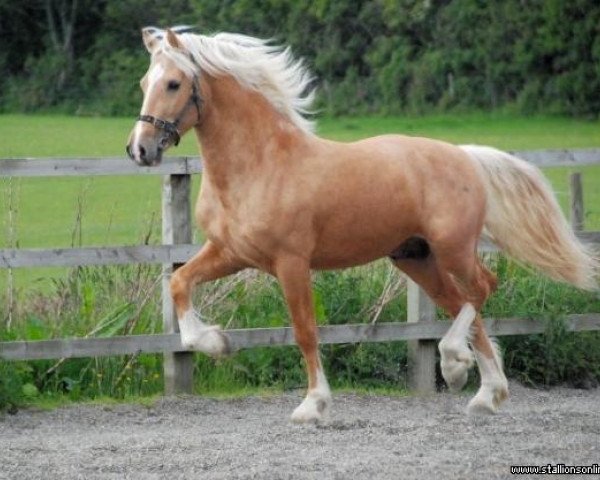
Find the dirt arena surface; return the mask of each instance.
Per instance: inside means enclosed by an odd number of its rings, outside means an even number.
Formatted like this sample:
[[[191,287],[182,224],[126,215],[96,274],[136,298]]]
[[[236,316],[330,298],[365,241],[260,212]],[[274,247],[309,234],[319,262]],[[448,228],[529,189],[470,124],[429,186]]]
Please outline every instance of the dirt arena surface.
[[[463,413],[469,397],[444,393],[426,397],[395,397],[340,394],[334,397],[334,407],[329,423],[322,425],[297,426],[288,422],[289,415],[301,399],[300,394],[221,400],[199,397],[164,398],[151,407],[135,405],[72,406],[50,411],[21,410],[15,415],[0,416],[0,479],[370,479],[396,479],[510,478],[510,465],[523,464],[538,465],[563,463],[567,465],[590,465],[600,462],[600,389],[584,390],[557,388],[545,391],[528,389],[512,383],[510,400],[498,415],[490,417],[470,417]]]

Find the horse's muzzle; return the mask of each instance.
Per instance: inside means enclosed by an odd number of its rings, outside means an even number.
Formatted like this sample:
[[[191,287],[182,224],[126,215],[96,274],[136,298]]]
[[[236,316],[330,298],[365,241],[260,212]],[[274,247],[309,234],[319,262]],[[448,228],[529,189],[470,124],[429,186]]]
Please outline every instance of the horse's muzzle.
[[[130,143],[126,145],[126,152],[129,158],[137,164],[141,166],[155,166],[161,163],[163,150],[160,146],[152,145],[148,145],[138,141],[137,144]]]

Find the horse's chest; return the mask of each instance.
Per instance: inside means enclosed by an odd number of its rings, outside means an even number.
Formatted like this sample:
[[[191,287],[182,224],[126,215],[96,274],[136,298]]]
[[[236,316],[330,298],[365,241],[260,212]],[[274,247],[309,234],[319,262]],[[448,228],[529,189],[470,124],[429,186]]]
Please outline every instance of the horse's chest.
[[[201,198],[196,206],[196,218],[199,225],[206,237],[216,244],[224,247],[241,259],[258,267],[263,267],[269,263],[270,259],[268,254],[271,237],[270,230],[267,226],[267,222],[257,212],[228,208],[220,202],[213,199]]]

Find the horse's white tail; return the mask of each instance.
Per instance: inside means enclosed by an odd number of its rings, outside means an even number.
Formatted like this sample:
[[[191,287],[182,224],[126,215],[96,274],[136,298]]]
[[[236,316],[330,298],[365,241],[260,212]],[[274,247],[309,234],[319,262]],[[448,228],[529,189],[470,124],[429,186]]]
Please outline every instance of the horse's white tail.
[[[577,239],[561,211],[550,186],[537,168],[514,156],[490,147],[466,145],[460,147],[480,166],[487,194],[487,209],[484,231],[498,247],[517,260],[530,264],[553,279],[570,283],[582,289],[593,290],[597,288],[597,276],[599,268],[598,258]]]

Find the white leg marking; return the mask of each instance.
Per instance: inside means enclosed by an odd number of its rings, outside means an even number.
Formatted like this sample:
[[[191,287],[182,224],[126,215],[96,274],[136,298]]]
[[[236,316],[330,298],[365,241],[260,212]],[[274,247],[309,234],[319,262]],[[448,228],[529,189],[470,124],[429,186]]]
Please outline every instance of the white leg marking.
[[[228,353],[229,349],[229,345],[226,335],[220,331],[220,326],[216,325],[215,326],[209,325],[201,321],[196,313],[190,308],[179,320],[179,325],[182,345],[186,348],[202,352],[215,357]]]
[[[443,337],[438,346],[441,356],[441,367],[442,375],[451,391],[457,391],[463,388],[468,379],[468,370],[473,366],[473,355],[470,350],[467,343],[470,337],[470,331],[471,325],[476,316],[476,312],[473,306],[469,303],[464,305],[445,336]]]
[[[481,386],[477,393],[470,401],[467,409],[470,414],[491,414],[496,413],[500,404],[508,398],[508,383],[503,371],[502,360],[496,343],[492,340],[492,344],[494,351],[494,358],[489,358],[478,351],[474,350],[475,357],[479,368],[481,379]]]
[[[331,404],[331,392],[325,375],[320,364],[317,373],[317,384],[315,388],[308,391],[307,395],[303,401],[294,411],[291,416],[292,421],[296,423],[302,423],[319,422],[324,420],[328,417]]]

